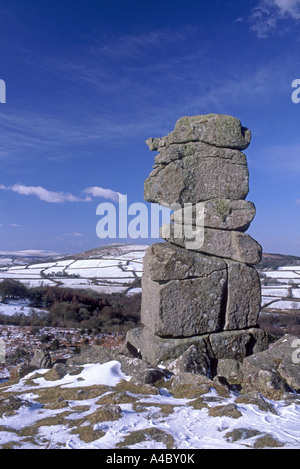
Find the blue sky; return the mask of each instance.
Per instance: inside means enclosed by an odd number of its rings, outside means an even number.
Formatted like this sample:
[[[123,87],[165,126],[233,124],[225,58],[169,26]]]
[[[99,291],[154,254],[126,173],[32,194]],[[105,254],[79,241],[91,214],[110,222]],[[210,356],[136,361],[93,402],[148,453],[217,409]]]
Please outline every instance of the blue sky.
[[[77,252],[115,241],[98,239],[96,232],[98,203],[115,201],[119,193],[128,196],[128,203],[143,202],[143,185],[153,165],[154,156],[145,144],[146,138],[164,136],[172,130],[178,118],[185,115],[220,113],[236,116],[252,133],[252,143],[246,151],[250,172],[250,192],[248,198],[256,204],[257,215],[248,232],[263,245],[264,251],[300,255],[300,105],[292,101],[292,81],[300,78],[300,0],[75,0],[13,0],[0,0],[0,78],[6,82],[6,103],[0,103],[0,226],[1,251],[41,249],[65,253]],[[121,241],[151,243],[151,239],[129,240]]]

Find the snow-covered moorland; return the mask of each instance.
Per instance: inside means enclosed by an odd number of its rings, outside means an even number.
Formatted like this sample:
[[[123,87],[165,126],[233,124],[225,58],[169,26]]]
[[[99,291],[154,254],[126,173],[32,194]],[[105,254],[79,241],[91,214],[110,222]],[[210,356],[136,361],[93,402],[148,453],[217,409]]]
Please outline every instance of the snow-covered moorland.
[[[300,447],[300,403],[298,399],[288,401],[272,401],[262,398],[256,402],[232,392],[226,396],[220,395],[217,386],[198,396],[179,397],[169,386],[167,381],[159,387],[148,385],[133,385],[129,377],[123,373],[120,362],[113,360],[103,364],[86,364],[71,371],[61,378],[50,370],[43,369],[34,371],[15,384],[7,383],[0,385],[0,448],[51,449],[116,449],[120,448],[139,449],[240,449],[272,447],[290,449]]]
[[[0,448],[31,449],[121,449],[205,449],[300,448],[300,396],[295,394],[283,400],[273,401],[259,394],[241,394],[237,391],[226,391],[224,386],[212,385],[194,394],[187,388],[181,393],[172,383],[172,378],[154,385],[135,383],[117,359],[103,363],[88,363],[68,369],[63,374],[59,368],[36,370],[15,382],[10,381],[0,384]],[[13,278],[29,286],[44,284],[95,289],[100,292],[123,292],[130,294],[141,290],[136,285],[142,274],[142,261],[146,247],[139,246],[134,249],[130,246],[120,248],[116,246],[71,259],[58,259],[32,264],[9,263],[0,267],[0,279]],[[291,316],[300,304],[300,266],[288,266],[274,269],[265,269],[261,272],[263,311],[272,312],[285,311]],[[7,315],[15,313],[18,308],[25,314],[29,312],[27,302],[9,303],[1,305]]]

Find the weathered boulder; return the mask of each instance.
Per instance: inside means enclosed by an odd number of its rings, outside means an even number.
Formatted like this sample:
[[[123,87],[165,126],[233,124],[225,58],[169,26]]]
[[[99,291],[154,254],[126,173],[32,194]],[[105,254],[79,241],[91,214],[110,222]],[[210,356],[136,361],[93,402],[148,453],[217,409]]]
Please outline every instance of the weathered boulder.
[[[141,327],[127,333],[126,339],[130,342],[134,342],[134,346],[141,351],[143,359],[154,365],[171,360],[175,360],[187,351],[193,345],[200,352],[201,360],[205,354],[210,362],[226,358],[242,361],[246,357],[251,354],[260,352],[266,349],[268,345],[267,336],[261,329],[254,328],[238,331],[227,331],[209,334],[205,334],[187,338],[162,338],[154,334],[147,327]]]
[[[166,224],[161,227],[160,233],[161,237],[170,243],[198,252],[233,260],[251,265],[255,265],[260,262],[262,255],[262,247],[249,234],[236,231],[229,231],[210,228],[192,227],[183,226],[182,233],[174,228],[176,224]]]
[[[202,207],[195,205],[190,208],[192,209],[178,209],[171,217],[172,222],[181,224],[185,223],[194,226],[203,226],[209,228],[215,228],[225,230],[246,231],[249,227],[255,216],[256,212],[255,206],[252,202],[244,200],[216,199],[203,202],[203,211],[204,217],[202,217]]]
[[[226,331],[209,335],[210,345],[213,351],[213,357],[218,360],[225,358],[228,359],[232,359],[242,361],[248,356],[265,350],[268,346],[268,341],[267,336],[264,331],[258,328],[251,328],[243,330]]]
[[[257,326],[259,313],[261,308],[261,287],[259,275],[256,269],[245,264],[232,261],[226,259],[228,280],[227,287],[227,300],[224,330],[238,330]]]
[[[220,330],[237,330],[256,326],[261,305],[261,291],[259,275],[255,269],[245,264],[192,252],[168,243],[155,243],[147,249],[144,259],[144,274],[142,280],[143,293],[142,300],[142,323],[157,335],[178,337],[183,336],[190,336]]]
[[[47,369],[52,367],[52,362],[50,354],[48,351],[41,349],[36,349],[34,353],[34,355],[30,363],[30,366],[39,369]]]
[[[212,151],[209,145],[206,153],[202,153],[203,149],[201,145],[201,151],[197,152],[197,144],[194,144],[195,148],[193,153],[187,155],[180,159],[172,161],[168,164],[163,164],[155,165],[144,185],[144,196],[145,200],[167,206],[171,208],[177,204],[191,203],[193,204],[215,198],[224,199],[245,199],[249,191],[249,173],[246,158],[244,154],[237,150],[221,149],[216,149],[218,154],[213,156],[208,156]]]
[[[175,143],[185,143],[197,141],[204,142],[218,147],[235,148],[242,150],[246,149],[249,145],[251,140],[251,133],[247,128],[243,127],[238,119],[230,116],[219,114],[206,114],[208,115],[186,116],[181,118],[176,122],[175,129],[165,137],[153,139],[149,139],[147,142],[151,150],[155,151]]]
[[[217,375],[221,378],[225,378],[228,383],[233,385],[234,384],[240,384],[243,380],[243,375],[241,371],[241,367],[242,363],[237,360],[233,359],[225,359],[227,358],[218,360],[217,367]]]
[[[243,378],[243,386],[246,391],[258,390],[264,396],[271,399],[280,399],[284,393],[293,391],[300,392],[300,384],[299,361],[295,356],[299,347],[299,338],[291,335],[285,335],[266,350],[248,357],[244,361],[242,366]]]
[[[164,367],[175,375],[181,374],[198,375],[211,376],[211,363],[210,359],[208,355],[205,351],[201,350],[194,345],[191,345],[184,353],[175,360],[171,360],[163,363]]]
[[[133,358],[137,358],[137,354],[138,356],[139,354],[142,359],[141,355],[142,337],[143,327],[138,327],[134,329],[130,329],[126,334],[126,340],[125,345],[123,349],[127,350],[129,349]],[[133,352],[133,349],[135,349],[136,353]],[[127,347],[127,345],[128,344],[131,346]]]
[[[224,317],[224,297],[227,279],[226,263],[220,259],[190,252],[167,243],[158,243],[148,247],[144,260],[144,273],[142,279],[142,286],[143,290],[141,312],[141,322],[155,334],[170,337],[187,337],[209,332],[213,332],[221,329]]]
[[[155,243],[149,246],[146,251],[143,262],[143,269],[144,275],[148,276],[151,280],[159,282],[166,282],[172,280],[180,280],[204,277],[213,273],[213,272],[226,270],[226,264],[224,260],[211,256],[207,256],[200,253],[191,252],[173,244],[165,243]]]
[[[143,275],[142,282],[142,287],[143,291],[141,313],[141,322],[155,334],[164,337],[187,337],[221,330],[223,317],[223,300],[227,277],[226,270],[222,271],[215,271],[205,277],[185,280],[174,280],[164,283],[153,282],[149,277]]]
[[[208,335],[197,336],[188,338],[162,338],[154,334],[145,327],[140,327],[127,332],[126,337],[126,341],[130,342],[135,348],[141,351],[142,359],[154,366],[162,362],[170,360],[174,360],[181,356],[191,345],[195,345],[197,349],[207,354],[209,345],[208,339]]]
[[[59,362],[54,364],[52,368],[44,375],[44,379],[47,381],[54,381],[59,380],[63,378],[68,374],[72,376],[73,375],[79,374],[83,371],[83,367],[67,365],[66,363],[61,363]]]
[[[67,365],[83,365],[87,363],[104,363],[110,361],[112,358],[112,356],[109,349],[102,346],[93,345],[93,346],[88,345],[80,347],[80,353],[76,354],[71,357],[67,359]]]

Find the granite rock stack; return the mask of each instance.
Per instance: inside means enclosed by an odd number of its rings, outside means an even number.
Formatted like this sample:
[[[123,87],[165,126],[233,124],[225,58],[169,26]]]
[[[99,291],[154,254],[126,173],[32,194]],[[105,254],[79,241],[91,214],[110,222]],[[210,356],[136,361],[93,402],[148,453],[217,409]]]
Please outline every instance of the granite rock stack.
[[[161,236],[166,242],[152,244],[146,251],[142,281],[142,300],[141,319],[143,327],[129,331],[127,335],[127,343],[138,349],[143,359],[154,365],[175,359],[191,350],[201,372],[210,375],[220,359],[242,361],[247,356],[267,348],[267,336],[257,325],[261,304],[261,289],[259,275],[253,266],[260,261],[262,250],[260,245],[246,233],[255,215],[254,203],[245,200],[249,191],[249,175],[246,157],[242,151],[250,145],[251,133],[234,117],[217,114],[182,117],[177,121],[174,131],[165,137],[146,140],[150,150],[158,152],[153,170],[145,182],[144,195],[146,201],[169,207],[173,212],[170,223],[161,227]]]

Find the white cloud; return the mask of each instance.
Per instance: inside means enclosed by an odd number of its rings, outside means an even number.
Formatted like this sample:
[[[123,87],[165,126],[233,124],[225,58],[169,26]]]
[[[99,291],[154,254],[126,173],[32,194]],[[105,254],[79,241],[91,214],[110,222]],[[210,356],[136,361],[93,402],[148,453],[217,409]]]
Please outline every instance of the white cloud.
[[[22,250],[20,251],[0,251],[0,255],[3,256],[12,256],[25,257],[29,256],[44,257],[48,257],[61,255],[60,253],[52,251],[42,250]]]
[[[51,191],[41,186],[29,186],[22,184],[15,184],[11,186],[7,186],[0,184],[0,190],[12,191],[21,195],[32,195],[37,197],[41,200],[50,203],[80,202],[90,202],[92,199],[92,197],[98,197],[111,200],[118,202],[120,200],[124,197],[121,193],[108,189],[97,186],[87,188],[82,192],[87,195],[83,197],[77,196],[71,193],[65,192]]]
[[[72,233],[65,233],[65,236],[76,237],[82,237],[83,235],[83,234],[79,232],[76,232]]]
[[[50,203],[54,203],[73,202],[84,201],[70,193],[58,192],[50,191],[40,186],[28,186],[21,184],[13,184],[15,185],[9,186],[0,185],[0,189],[12,191],[21,195],[33,195],[37,197],[41,200]]]
[[[300,19],[300,0],[274,0],[275,5],[280,9],[280,13],[283,15],[287,14],[287,15],[292,17],[295,19]]]
[[[251,29],[259,38],[264,38],[268,37],[271,31],[275,30],[282,21],[291,19],[296,21],[300,20],[300,0],[260,0],[257,6],[251,11],[250,20],[252,24]]]
[[[83,192],[93,197],[99,197],[112,200],[118,202],[124,197],[124,195],[118,192],[114,191],[110,189],[106,189],[98,186],[94,186],[86,189]]]

